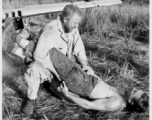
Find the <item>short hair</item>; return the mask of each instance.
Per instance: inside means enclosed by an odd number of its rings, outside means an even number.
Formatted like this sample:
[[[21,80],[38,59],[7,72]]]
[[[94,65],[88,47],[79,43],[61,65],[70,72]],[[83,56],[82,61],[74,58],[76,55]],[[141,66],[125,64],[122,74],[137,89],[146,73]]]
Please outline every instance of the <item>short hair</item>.
[[[79,7],[73,4],[68,4],[70,5],[66,5],[63,10],[61,15],[62,19],[65,18],[71,18],[73,14],[78,14],[81,18],[83,15],[83,14]]]
[[[133,104],[134,107],[137,112],[142,112],[146,111],[149,105],[149,96],[145,93],[138,99],[134,99],[132,100]]]
[[[131,105],[128,101],[127,104],[126,109],[127,111],[136,112],[144,112],[148,109],[149,105],[149,96],[145,93],[143,93],[139,99],[132,99],[132,100],[131,104],[132,103]]]

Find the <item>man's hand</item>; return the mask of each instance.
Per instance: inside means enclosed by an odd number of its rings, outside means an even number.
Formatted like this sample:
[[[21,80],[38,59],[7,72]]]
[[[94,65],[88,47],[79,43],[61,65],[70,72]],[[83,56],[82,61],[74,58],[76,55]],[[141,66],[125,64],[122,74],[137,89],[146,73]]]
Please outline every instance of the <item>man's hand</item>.
[[[61,85],[60,84],[60,89],[63,94],[67,97],[70,95],[67,87],[64,81],[63,81]]]
[[[94,75],[94,71],[93,70],[90,66],[85,66],[82,68],[84,72],[85,72],[89,75]]]

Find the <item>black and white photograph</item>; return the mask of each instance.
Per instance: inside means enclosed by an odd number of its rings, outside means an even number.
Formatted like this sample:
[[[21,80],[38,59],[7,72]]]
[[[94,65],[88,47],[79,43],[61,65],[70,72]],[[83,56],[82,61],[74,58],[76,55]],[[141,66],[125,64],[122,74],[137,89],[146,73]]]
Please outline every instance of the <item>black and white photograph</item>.
[[[2,83],[2,97],[2,120],[150,120],[150,64],[150,49],[150,0],[2,0],[2,50]]]

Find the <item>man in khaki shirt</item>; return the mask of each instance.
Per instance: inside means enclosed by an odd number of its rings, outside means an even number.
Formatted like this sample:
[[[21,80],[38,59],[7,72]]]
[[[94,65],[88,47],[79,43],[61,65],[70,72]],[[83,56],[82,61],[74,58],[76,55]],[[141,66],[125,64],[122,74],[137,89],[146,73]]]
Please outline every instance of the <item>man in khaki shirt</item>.
[[[81,20],[81,18],[79,15],[75,14],[70,20],[72,28],[70,28],[70,31],[65,32],[62,24],[62,17],[58,17],[57,20],[55,20],[51,22],[44,28],[43,32],[40,37],[35,51],[34,54],[34,56],[35,60],[41,62],[44,66],[57,75],[54,70],[51,63],[50,58],[48,53],[50,49],[54,47],[70,58],[72,59],[74,58],[78,59],[78,60],[82,66],[82,67],[87,66],[87,60],[85,51],[83,43],[80,34],[79,36],[78,26]],[[68,24],[69,20],[67,23]]]
[[[63,10],[61,16],[57,17],[57,19],[50,22],[41,32],[36,48],[34,52],[34,62],[30,64],[29,68],[25,74],[25,78],[27,82],[28,88],[28,99],[23,109],[23,112],[27,114],[32,114],[34,106],[33,107],[33,102],[37,97],[37,95],[40,83],[44,82],[44,81],[49,79],[50,83],[53,77],[52,72],[60,81],[60,77],[53,66],[51,60],[50,61],[49,51],[53,48],[55,48],[71,59],[78,62],[83,70],[87,72],[88,75],[94,75],[94,71],[88,66],[87,61],[84,45],[78,30],[79,23],[80,23],[82,19],[82,15],[83,15],[80,9],[76,6],[72,4],[71,5],[67,5]]]

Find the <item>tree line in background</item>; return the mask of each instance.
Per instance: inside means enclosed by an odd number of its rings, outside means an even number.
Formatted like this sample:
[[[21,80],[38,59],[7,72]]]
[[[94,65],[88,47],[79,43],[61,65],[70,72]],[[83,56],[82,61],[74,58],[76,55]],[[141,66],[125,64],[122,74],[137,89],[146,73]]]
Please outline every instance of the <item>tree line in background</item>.
[[[137,5],[149,4],[149,0],[122,0],[122,2],[132,4],[139,4]]]

